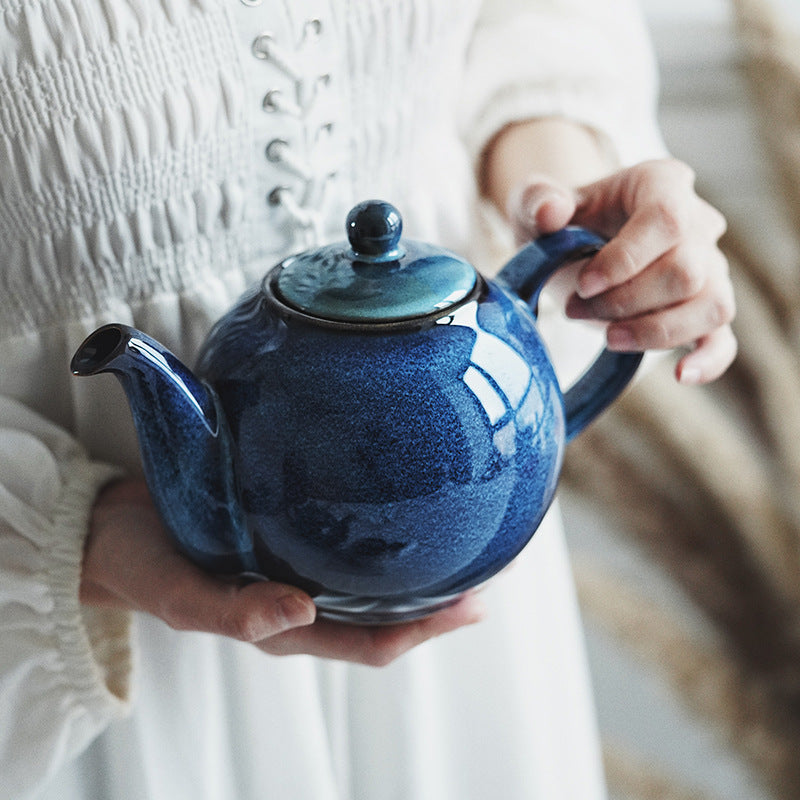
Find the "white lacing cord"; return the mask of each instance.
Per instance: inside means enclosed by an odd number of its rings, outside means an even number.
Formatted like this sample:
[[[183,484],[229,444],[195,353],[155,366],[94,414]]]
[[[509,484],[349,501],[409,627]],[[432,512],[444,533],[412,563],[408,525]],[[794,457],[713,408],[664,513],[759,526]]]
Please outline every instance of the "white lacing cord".
[[[322,233],[322,221],[321,216],[318,212],[300,204],[297,200],[291,188],[287,186],[276,186],[269,194],[267,198],[269,205],[279,206],[289,215],[295,229],[301,233],[305,247],[315,246],[320,242]]]
[[[271,32],[262,32],[253,40],[252,51],[254,56],[262,60],[269,60],[290,78],[299,83],[304,78],[303,73],[286,50],[278,44]]]
[[[273,163],[279,164],[296,176],[306,181],[313,181],[314,174],[313,170],[308,162],[296,155],[291,148],[288,142],[282,139],[272,139],[265,148],[265,153],[267,160]]]
[[[321,88],[327,87],[331,79],[330,73],[324,73],[297,82],[298,95],[303,112],[309,112],[316,102]]]
[[[264,97],[262,101],[262,107],[264,111],[282,113],[300,118],[303,114],[303,110],[299,104],[286,97],[285,93],[278,89],[271,89]]]
[[[279,45],[271,33],[263,32],[254,39],[252,45],[252,52],[258,59],[269,61],[276,66],[295,83],[299,103],[282,96],[279,90],[271,90],[265,97],[262,103],[265,110],[283,110],[296,116],[300,116],[310,111],[317,99],[320,89],[328,85],[331,79],[329,72],[311,76],[303,72],[289,53]]]
[[[303,183],[300,198],[289,186],[277,185],[268,195],[268,203],[273,206],[279,206],[286,212],[297,235],[301,237],[307,247],[315,246],[321,240],[323,227],[321,214],[317,209],[321,208],[331,179],[335,173],[329,170],[317,170],[312,162],[299,156],[286,139],[277,137],[266,144],[265,155],[268,161],[280,166]],[[262,99],[262,108],[265,112],[286,114],[297,119],[307,120],[322,90],[330,81],[330,74],[310,75],[302,69],[299,61],[278,42],[272,33],[264,31],[253,39],[251,47],[254,56],[275,66],[294,83],[296,97],[292,98],[279,89],[270,89]],[[321,35],[323,26],[318,18],[306,20],[298,48],[303,48]],[[330,133],[333,122],[319,125],[312,140],[317,145],[324,131]],[[247,5],[259,5],[263,0],[241,0]]]
[[[297,156],[286,141],[281,139],[274,139],[266,146],[265,153],[268,160],[273,163],[279,164],[289,172],[302,180],[306,186],[301,203],[293,199],[298,208],[308,208],[310,203],[318,207],[322,206],[329,184],[336,176],[336,170],[315,169],[309,162]],[[273,205],[280,203],[281,191],[272,201]],[[295,219],[302,219],[297,215],[293,215]]]

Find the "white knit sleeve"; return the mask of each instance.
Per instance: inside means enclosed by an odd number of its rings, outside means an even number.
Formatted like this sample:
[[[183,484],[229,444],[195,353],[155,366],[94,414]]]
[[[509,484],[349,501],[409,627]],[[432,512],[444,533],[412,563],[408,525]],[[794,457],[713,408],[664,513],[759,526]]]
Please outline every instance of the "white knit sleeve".
[[[78,595],[82,550],[91,506],[99,488],[118,474],[114,468],[90,462],[78,444],[66,432],[16,402],[0,396],[0,800],[26,798],[64,763],[77,755],[113,719],[126,711],[130,668],[128,615],[121,612],[99,611],[80,607]]]
[[[656,121],[657,75],[655,60],[646,28],[637,0],[484,0],[469,51],[460,115],[462,134],[476,164],[489,140],[507,124],[533,118],[560,117],[576,121],[596,131],[621,167],[666,154]]]

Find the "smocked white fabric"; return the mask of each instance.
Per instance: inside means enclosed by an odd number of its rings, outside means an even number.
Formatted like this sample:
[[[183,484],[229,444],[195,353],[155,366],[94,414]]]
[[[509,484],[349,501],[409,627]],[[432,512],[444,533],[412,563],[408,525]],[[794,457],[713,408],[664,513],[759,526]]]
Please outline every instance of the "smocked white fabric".
[[[70,354],[87,333],[112,319],[141,327],[190,362],[211,324],[265,268],[288,253],[341,235],[344,216],[354,201],[377,195],[402,208],[408,234],[472,253],[475,210],[474,165],[485,142],[506,122],[533,116],[565,115],[593,127],[624,164],[662,151],[652,123],[652,66],[638,16],[626,0],[285,0],[0,0],[0,800],[98,798],[105,800],[400,798],[600,798],[603,792],[577,615],[561,533],[551,518],[512,571],[487,589],[491,618],[482,625],[425,645],[387,670],[375,671],[305,658],[275,659],[242,644],[168,630],[156,620],[81,608],[76,598],[82,545],[94,492],[112,477],[139,469],[136,443],[122,394],[111,377],[77,381],[67,373]]]

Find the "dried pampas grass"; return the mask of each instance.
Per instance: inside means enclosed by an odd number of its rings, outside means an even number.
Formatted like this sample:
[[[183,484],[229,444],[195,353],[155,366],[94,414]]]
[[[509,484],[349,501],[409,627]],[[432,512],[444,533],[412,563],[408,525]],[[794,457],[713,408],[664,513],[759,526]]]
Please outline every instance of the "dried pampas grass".
[[[614,787],[616,796],[624,800],[718,800],[695,788],[689,788],[677,784],[675,779],[659,772],[655,767],[621,745],[607,743],[604,747],[605,770],[609,781]]]
[[[777,800],[800,798],[800,263],[775,265],[750,249],[743,234],[734,229],[722,241],[732,267],[739,308],[735,327],[741,349],[733,369],[713,386],[701,388],[678,387],[671,374],[671,365],[664,362],[644,375],[611,410],[569,446],[563,478],[566,489],[599,505],[650,559],[659,564],[679,585],[717,633],[715,644],[693,641],[680,622],[592,567],[576,571],[583,608],[639,657],[664,674],[687,705],[739,753]],[[766,0],[732,0],[745,70],[758,112],[764,144],[778,179],[783,204],[800,251],[800,33],[792,32]],[[609,759],[609,781],[618,794],[640,800],[683,796],[677,781],[650,775],[629,755],[615,749]],[[709,198],[724,209],[724,198]]]

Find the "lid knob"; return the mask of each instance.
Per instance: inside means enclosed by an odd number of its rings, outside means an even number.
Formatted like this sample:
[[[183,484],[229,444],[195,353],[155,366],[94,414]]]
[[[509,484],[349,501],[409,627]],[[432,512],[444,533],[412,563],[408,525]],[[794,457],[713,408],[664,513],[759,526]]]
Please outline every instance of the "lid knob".
[[[272,292],[283,303],[306,314],[328,322],[363,323],[394,323],[411,320],[417,325],[420,318],[440,313],[466,299],[477,285],[478,277],[474,268],[465,260],[440,247],[408,239],[401,240],[402,220],[396,208],[385,201],[371,200],[356,205],[347,216],[346,226],[349,242],[337,242],[288,257],[269,273],[263,284],[266,293]]]
[[[346,224],[347,235],[354,254],[358,260],[375,263],[395,261],[402,257],[403,252],[399,245],[402,229],[402,219],[397,209],[388,202],[377,200],[369,200],[360,203],[351,209],[347,217]]]

